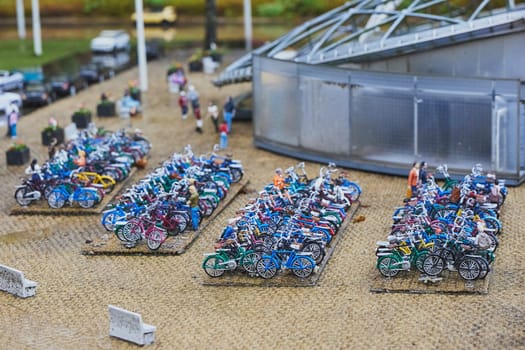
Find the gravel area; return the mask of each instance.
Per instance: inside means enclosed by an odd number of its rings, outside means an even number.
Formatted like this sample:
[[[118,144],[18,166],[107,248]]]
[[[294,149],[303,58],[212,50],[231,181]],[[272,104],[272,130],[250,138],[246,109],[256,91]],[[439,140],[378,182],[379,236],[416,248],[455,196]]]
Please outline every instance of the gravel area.
[[[271,180],[274,168],[295,165],[299,160],[256,149],[253,145],[252,124],[236,122],[230,137],[230,151],[243,162],[250,182],[246,191],[240,195],[206,227],[187,252],[176,256],[82,256],[81,250],[86,241],[100,238],[105,232],[96,215],[72,216],[8,215],[14,203],[13,193],[25,166],[6,166],[5,159],[0,165],[0,191],[4,199],[0,204],[0,263],[23,271],[27,278],[38,283],[36,296],[24,300],[0,291],[0,343],[4,349],[133,349],[136,345],[109,337],[108,303],[141,314],[144,322],[156,326],[155,342],[148,349],[396,349],[525,349],[525,267],[520,240],[522,214],[525,207],[525,187],[510,188],[502,217],[504,228],[487,294],[442,294],[374,293],[370,291],[379,272],[375,268],[375,242],[386,238],[394,206],[399,205],[405,192],[405,178],[349,170],[350,177],[363,187],[362,204],[357,214],[365,217],[365,221],[349,224],[316,286],[310,288],[213,286],[203,285],[204,274],[201,267],[203,254],[212,251],[212,243],[231,216]],[[154,144],[146,171],[190,143],[197,154],[209,152],[218,139],[208,118],[204,122],[204,134],[196,134],[194,118],[182,120],[175,95],[169,93],[165,79],[165,71],[173,59],[184,60],[183,52],[148,64],[149,90],[143,93],[145,113],[130,120],[132,128],[141,128]],[[40,134],[50,117],[55,117],[63,127],[71,122],[71,113],[81,104],[94,110],[102,91],[120,97],[128,82],[139,77],[136,67],[116,77],[23,117],[19,124],[19,140],[30,145],[32,158],[46,160],[47,148],[41,145]],[[225,98],[250,89],[250,83],[216,88],[211,83],[213,76],[193,72],[188,78],[201,94],[201,104],[204,108],[212,98],[222,105]],[[94,118],[95,124],[112,130],[128,126],[128,121],[117,118]],[[307,163],[307,172],[313,176],[318,172],[319,164]],[[12,141],[4,137],[0,139],[0,148],[6,150]],[[225,60],[230,60],[241,53],[230,53]]]

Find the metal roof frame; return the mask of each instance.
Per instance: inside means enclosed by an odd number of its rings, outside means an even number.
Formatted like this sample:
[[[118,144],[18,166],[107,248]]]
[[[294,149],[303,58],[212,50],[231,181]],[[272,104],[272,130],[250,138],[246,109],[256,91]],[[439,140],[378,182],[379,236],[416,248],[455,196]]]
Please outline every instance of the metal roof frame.
[[[327,64],[336,65],[361,62],[367,60],[376,60],[426,49],[449,45],[489,36],[502,35],[512,32],[525,30],[525,0],[506,0],[506,7],[490,10],[495,0],[484,0],[478,3],[468,13],[468,8],[453,8],[448,15],[434,13],[439,6],[450,8],[450,0],[415,0],[403,8],[402,0],[353,0],[306,22],[279,38],[256,49],[240,58],[225,69],[213,83],[218,86],[251,80],[252,54],[279,59],[282,52],[287,51],[294,52],[292,61],[313,64]],[[366,25],[359,27],[348,23],[366,19]],[[407,26],[410,20],[418,25]],[[404,33],[401,25],[407,25]],[[464,11],[460,17],[455,13]],[[342,36],[340,32],[349,32]],[[300,44],[308,40],[308,44]]]

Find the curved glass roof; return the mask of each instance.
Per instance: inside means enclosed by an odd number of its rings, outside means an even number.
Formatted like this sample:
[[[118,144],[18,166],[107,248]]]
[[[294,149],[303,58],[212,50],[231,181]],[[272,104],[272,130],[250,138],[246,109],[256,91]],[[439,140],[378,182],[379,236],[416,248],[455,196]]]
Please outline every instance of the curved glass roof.
[[[504,34],[510,32],[525,30],[525,0],[486,0],[482,1],[411,0],[354,0],[306,22],[274,41],[260,47],[242,57],[226,68],[214,83],[218,86],[251,80],[252,54],[313,64],[340,64],[379,59],[401,54],[468,41],[478,38]]]

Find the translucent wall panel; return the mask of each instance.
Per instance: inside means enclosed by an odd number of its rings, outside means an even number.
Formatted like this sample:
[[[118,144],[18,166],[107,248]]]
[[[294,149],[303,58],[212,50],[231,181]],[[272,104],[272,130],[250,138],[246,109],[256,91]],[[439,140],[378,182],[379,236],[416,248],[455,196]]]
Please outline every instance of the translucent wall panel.
[[[287,145],[297,147],[299,146],[299,131],[301,123],[300,114],[301,107],[299,102],[297,77],[296,74],[296,66],[278,61],[261,59],[260,64],[260,70],[270,70],[278,73],[262,72],[255,82],[258,89],[253,89],[259,93],[254,94],[254,105],[256,106],[255,129],[255,135]]]
[[[525,101],[525,93],[517,80],[459,78],[428,76],[417,76],[312,66],[258,57],[254,58],[254,94],[255,108],[254,129],[256,142],[271,149],[301,158],[328,161],[337,160],[338,165],[402,175],[414,160],[426,160],[431,168],[446,162],[452,171],[463,174],[469,171],[475,163],[482,163],[484,169],[494,170],[501,176],[517,183],[525,176],[525,114],[519,100]]]
[[[301,105],[302,109],[301,115],[300,142],[301,146],[307,149],[314,149],[320,152],[327,153],[334,153],[347,156],[350,154],[350,133],[349,104],[348,100],[349,92],[348,84],[341,84],[309,78],[302,78],[300,84]]]

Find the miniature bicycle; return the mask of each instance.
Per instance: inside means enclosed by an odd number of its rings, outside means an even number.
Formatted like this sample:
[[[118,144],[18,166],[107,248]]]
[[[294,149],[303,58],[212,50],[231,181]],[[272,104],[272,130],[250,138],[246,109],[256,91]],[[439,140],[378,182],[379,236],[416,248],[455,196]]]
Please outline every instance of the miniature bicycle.
[[[294,247],[288,246],[285,241],[281,241],[276,245],[280,248],[277,250],[272,250],[270,255],[263,255],[261,259],[256,264],[256,270],[259,276],[265,279],[269,279],[274,277],[278,270],[286,269],[290,269],[294,275],[300,278],[308,278],[314,271],[316,267],[315,260],[311,257],[311,253],[299,252],[291,248]]]

